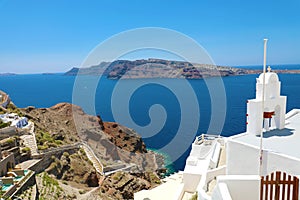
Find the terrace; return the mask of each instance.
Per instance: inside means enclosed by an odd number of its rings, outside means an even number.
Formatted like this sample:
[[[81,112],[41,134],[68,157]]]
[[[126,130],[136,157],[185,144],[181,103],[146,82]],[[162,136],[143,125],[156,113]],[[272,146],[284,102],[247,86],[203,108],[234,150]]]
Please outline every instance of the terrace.
[[[4,177],[0,177],[0,186],[2,195],[8,197],[13,195],[14,194],[20,189],[21,189],[24,184],[34,175],[34,172],[30,170],[24,170],[17,167],[18,168],[10,169],[10,171]]]

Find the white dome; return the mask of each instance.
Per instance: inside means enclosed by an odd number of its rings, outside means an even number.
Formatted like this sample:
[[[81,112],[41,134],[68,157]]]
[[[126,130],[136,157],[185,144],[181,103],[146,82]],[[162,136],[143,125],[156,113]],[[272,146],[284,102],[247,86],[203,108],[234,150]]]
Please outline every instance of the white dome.
[[[265,82],[266,84],[270,83],[274,83],[279,82],[279,79],[277,74],[273,72],[269,72],[265,73]],[[263,83],[263,73],[261,73],[258,79],[259,83]]]

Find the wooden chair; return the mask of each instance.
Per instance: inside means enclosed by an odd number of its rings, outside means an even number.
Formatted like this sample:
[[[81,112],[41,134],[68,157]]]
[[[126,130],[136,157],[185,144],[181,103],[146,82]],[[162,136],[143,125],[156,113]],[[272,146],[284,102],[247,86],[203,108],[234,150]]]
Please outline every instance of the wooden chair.
[[[277,171],[270,174],[265,177],[261,177],[260,196],[260,200],[298,200],[299,180],[297,177],[288,175],[284,172]]]

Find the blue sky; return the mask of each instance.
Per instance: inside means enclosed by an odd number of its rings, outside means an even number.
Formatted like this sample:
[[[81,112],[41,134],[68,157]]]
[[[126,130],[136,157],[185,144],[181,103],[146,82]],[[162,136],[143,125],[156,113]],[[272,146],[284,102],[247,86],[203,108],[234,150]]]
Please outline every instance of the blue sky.
[[[58,0],[45,1],[31,0],[22,1],[10,0],[0,0],[0,72],[30,73],[51,72],[63,72],[74,66],[79,66],[84,59],[92,49],[107,38],[126,30],[144,27],[161,27],[176,30],[193,38],[206,49],[216,63],[220,65],[256,65],[262,63],[263,37],[269,38],[268,49],[268,64],[300,64],[300,1],[273,1],[256,0],[248,1],[223,1],[197,0],[185,1],[153,0],[149,1],[135,0],[110,0],[86,1],[80,0],[76,1]]]

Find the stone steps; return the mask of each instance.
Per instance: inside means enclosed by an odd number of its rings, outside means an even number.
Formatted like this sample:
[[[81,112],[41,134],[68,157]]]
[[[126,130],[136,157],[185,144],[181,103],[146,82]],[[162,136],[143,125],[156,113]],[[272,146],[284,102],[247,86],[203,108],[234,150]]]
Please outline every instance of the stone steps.
[[[94,167],[98,173],[103,174],[103,169],[102,165],[98,159],[89,147],[85,144],[83,144],[82,147],[84,150],[88,158],[92,163]]]
[[[22,141],[23,140],[25,146],[30,148],[32,156],[33,155],[38,154],[38,151],[34,136],[32,135],[24,135],[22,136],[21,137]]]

